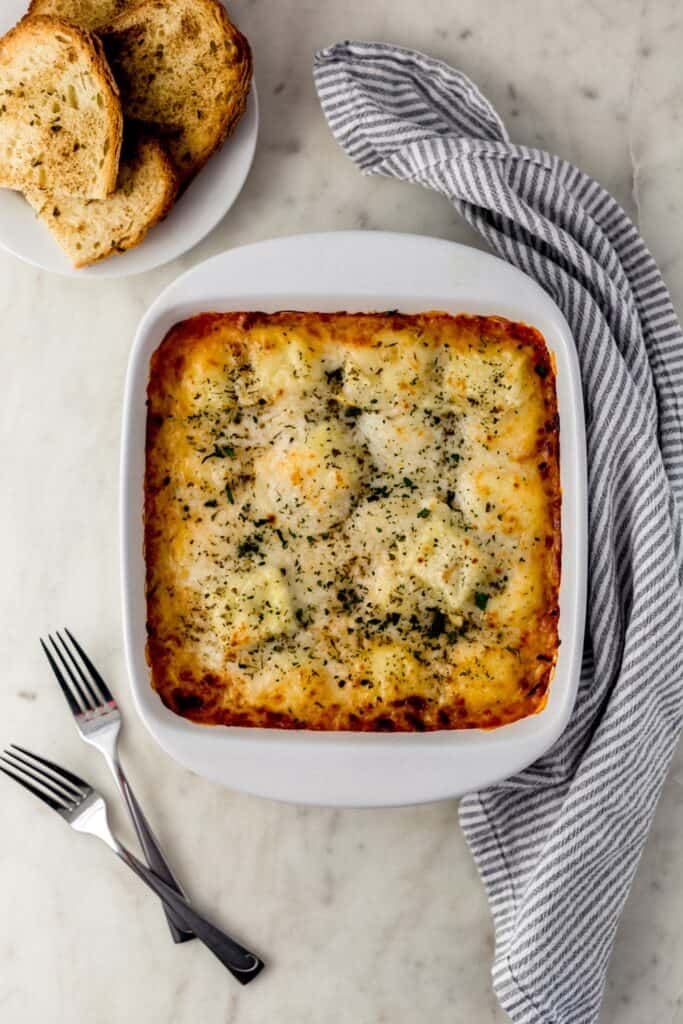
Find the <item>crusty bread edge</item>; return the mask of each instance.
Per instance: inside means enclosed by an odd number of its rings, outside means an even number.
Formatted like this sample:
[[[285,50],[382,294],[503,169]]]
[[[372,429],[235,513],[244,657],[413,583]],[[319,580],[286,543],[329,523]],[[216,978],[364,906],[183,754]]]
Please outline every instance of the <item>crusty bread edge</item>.
[[[168,215],[174,204],[179,188],[179,181],[176,169],[163,145],[158,139],[151,140],[158,144],[160,155],[165,166],[164,177],[166,187],[163,195],[158,204],[157,209],[150,220],[143,226],[130,244],[126,248],[126,252],[136,247],[142,243],[150,230]],[[117,249],[109,248],[93,259],[71,262],[75,269],[82,269],[119,253]]]
[[[153,215],[139,231],[132,242],[126,247],[125,252],[129,251],[142,243],[150,230],[168,215],[174,204],[178,193],[179,181],[176,169],[165,148],[161,142],[154,137],[147,137],[140,141],[142,145],[151,144],[155,145],[159,156],[164,165],[163,176],[166,187]],[[95,258],[79,260],[71,259],[72,266],[76,269],[82,269],[108,258],[118,253],[117,249],[111,247],[99,253]],[[37,211],[34,207],[37,217],[42,220],[49,231],[50,226],[42,211],[44,207]],[[34,194],[46,195],[34,189]],[[59,244],[58,238],[54,235],[55,241]],[[102,202],[107,200],[98,200]]]
[[[92,59],[93,69],[100,82],[109,119],[113,127],[113,135],[103,169],[105,180],[106,196],[91,196],[87,198],[103,198],[115,191],[117,179],[123,133],[123,118],[119,90],[106,58],[103,46],[96,36],[65,19],[47,15],[26,15],[0,39],[0,48],[5,48],[8,42],[28,29],[33,29],[39,23],[45,27],[71,36],[75,44]]]
[[[123,115],[120,98],[120,92],[112,71],[107,60],[103,44],[97,35],[87,32],[86,34],[92,43],[97,55],[98,69],[101,69],[103,85],[108,89],[108,102],[110,109],[114,116],[117,141],[107,154],[109,194],[113,193],[116,189],[123,137]]]
[[[43,15],[39,12],[34,14],[34,9],[40,2],[40,0],[30,0],[29,6],[27,11],[25,17],[32,17],[47,16],[62,17],[83,30],[93,32],[99,31],[99,26],[90,29],[86,29],[77,21],[66,18],[62,15]]]
[[[253,78],[253,54],[249,41],[231,20],[226,9],[219,0],[206,0],[217,8],[226,33],[238,38],[244,54],[241,81],[243,87],[240,91],[239,102],[233,107],[230,118],[226,119],[221,131],[212,147],[205,150],[200,163],[189,176],[182,176],[182,169],[177,169],[181,176],[181,191],[185,190],[210,159],[234,131],[245,112]],[[147,3],[154,4],[155,0],[143,0],[124,11],[109,23],[98,28],[98,33],[105,41],[108,34],[117,31],[117,25],[124,22],[131,15],[140,11]]]
[[[253,56],[250,43],[230,19],[226,10],[220,0],[211,0],[220,10],[220,17],[227,32],[238,38],[244,52],[244,56],[241,79],[243,87],[240,91],[239,101],[232,110],[232,115],[224,123],[222,132],[217,138],[214,145],[202,154],[202,162],[194,171],[192,176],[184,183],[184,188],[201,171],[208,161],[223,145],[236,128],[246,110],[247,102],[253,78]]]

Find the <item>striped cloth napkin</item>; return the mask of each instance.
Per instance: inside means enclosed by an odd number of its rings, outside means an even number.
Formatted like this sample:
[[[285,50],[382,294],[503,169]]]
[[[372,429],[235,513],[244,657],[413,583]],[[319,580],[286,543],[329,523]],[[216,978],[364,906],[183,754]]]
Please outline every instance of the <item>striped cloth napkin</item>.
[[[381,44],[341,43],[316,54],[314,76],[323,109],[336,139],[364,173],[391,176],[432,188],[444,195],[496,252],[538,281],[560,306],[572,330],[581,365],[587,424],[590,542],[588,623],[580,689],[575,711],[566,732],[545,757],[512,779],[463,799],[460,820],[487,890],[497,932],[492,981],[501,1005],[518,1024],[593,1024],[597,1021],[615,933],[681,728],[683,711],[683,571],[680,510],[683,497],[683,335],[658,268],[634,225],[613,198],[596,182],[553,154],[511,143],[499,116],[470,80],[449,66],[416,52]]]

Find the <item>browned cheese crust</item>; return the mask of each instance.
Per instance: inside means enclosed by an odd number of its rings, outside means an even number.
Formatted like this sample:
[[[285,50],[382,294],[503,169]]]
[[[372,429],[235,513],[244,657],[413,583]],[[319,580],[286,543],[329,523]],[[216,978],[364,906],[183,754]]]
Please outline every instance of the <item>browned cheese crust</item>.
[[[148,649],[153,686],[170,709],[198,723],[322,730],[385,731],[493,728],[543,709],[557,656],[561,556],[559,431],[553,359],[537,329],[500,318],[444,314],[254,313],[198,315],[173,327],[152,357],[149,378],[145,489]]]

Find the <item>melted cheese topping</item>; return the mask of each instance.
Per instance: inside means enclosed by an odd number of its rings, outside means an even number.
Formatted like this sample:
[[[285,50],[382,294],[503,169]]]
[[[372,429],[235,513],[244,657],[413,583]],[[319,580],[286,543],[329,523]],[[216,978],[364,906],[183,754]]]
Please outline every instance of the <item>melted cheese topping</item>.
[[[514,720],[542,708],[556,655],[560,551],[558,434],[553,367],[543,339],[534,329],[497,318],[473,317],[280,313],[202,315],[172,329],[152,359],[149,393],[146,486],[146,539],[149,651],[154,686],[173,710],[201,722],[334,729],[419,729],[489,727]]]

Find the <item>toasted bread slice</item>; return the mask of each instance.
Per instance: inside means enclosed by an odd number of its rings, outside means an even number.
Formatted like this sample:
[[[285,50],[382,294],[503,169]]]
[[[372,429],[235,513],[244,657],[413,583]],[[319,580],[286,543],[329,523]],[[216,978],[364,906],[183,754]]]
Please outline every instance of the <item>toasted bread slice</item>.
[[[28,188],[48,189],[55,194],[69,194],[92,198],[105,198],[116,186],[122,135],[122,112],[117,89],[99,42],[90,34],[63,20],[49,17],[32,17],[24,19],[0,40],[0,186],[24,191]]]
[[[216,0],[144,0],[123,13],[101,32],[107,54],[120,86],[124,113],[148,126],[163,136],[182,179],[186,181],[195,175],[232,131],[245,109],[252,76],[252,57],[248,41],[231,23],[223,6]]]
[[[178,179],[173,166],[162,144],[156,139],[141,136],[126,142],[122,156],[117,190],[104,200],[84,200],[55,197],[39,191],[27,192],[26,198],[77,268],[92,264],[113,254],[133,248],[143,240],[150,228],[166,215],[172,206],[178,189]]]
[[[48,15],[62,18],[71,22],[82,28],[92,31],[116,18],[126,8],[135,0],[31,0],[28,11],[28,16],[39,15]]]

